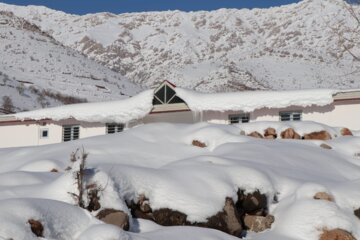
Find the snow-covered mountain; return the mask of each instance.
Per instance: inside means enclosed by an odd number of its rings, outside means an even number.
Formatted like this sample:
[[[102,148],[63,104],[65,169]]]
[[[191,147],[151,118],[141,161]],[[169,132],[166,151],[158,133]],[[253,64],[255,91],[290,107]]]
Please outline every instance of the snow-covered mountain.
[[[21,18],[15,16],[9,12],[0,12],[0,50],[1,54],[0,63],[0,109],[3,104],[3,99],[6,95],[10,98],[14,107],[12,110],[17,111],[84,101],[99,101],[123,98],[134,94],[141,89],[129,81],[119,73],[115,72],[68,47],[64,46],[46,33],[41,31],[38,27]]]
[[[33,6],[23,7],[0,4],[0,9],[14,12],[14,14],[26,19],[66,46],[75,49],[118,72],[144,87],[151,87],[167,78],[180,86],[203,91],[228,91],[246,89],[270,89],[329,88],[360,88],[360,71],[354,71],[359,68],[360,63],[344,49],[344,45],[356,53],[360,52],[360,37],[357,31],[349,32],[348,29],[355,29],[357,24],[348,11],[348,5],[342,0],[304,0],[300,3],[267,9],[240,10],[232,9],[224,9],[208,12],[184,12],[176,11],[137,13],[115,15],[110,13],[89,14],[84,16],[72,15],[42,7]],[[353,42],[343,44],[336,33],[346,32],[346,38]],[[355,11],[360,12],[360,6],[354,6]]]

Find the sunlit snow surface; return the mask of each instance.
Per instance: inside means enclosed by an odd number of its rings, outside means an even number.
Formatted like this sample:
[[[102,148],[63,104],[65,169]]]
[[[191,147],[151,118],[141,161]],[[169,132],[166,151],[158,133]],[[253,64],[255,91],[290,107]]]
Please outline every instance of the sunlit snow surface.
[[[287,240],[292,239],[317,240],[322,228],[341,228],[351,232],[356,238],[360,238],[360,221],[354,216],[353,211],[360,207],[360,158],[355,155],[360,152],[360,137],[337,137],[340,129],[309,122],[283,124],[279,123],[264,122],[240,125],[215,125],[203,123],[188,125],[159,123],[146,125],[131,129],[121,133],[76,141],[39,147],[0,149],[0,238],[33,239],[26,220],[33,218],[43,220],[45,229],[44,234],[46,239],[149,239],[153,240],[166,239],[203,239],[211,240],[236,238],[214,230],[190,227],[162,227],[145,220],[132,219],[131,232],[125,232],[115,227],[103,224],[90,215],[87,211],[76,207],[68,192],[75,192],[75,186],[72,174],[63,170],[70,164],[69,156],[72,151],[83,147],[89,154],[87,166],[96,170],[92,179],[102,186],[106,186],[101,196],[103,207],[121,209],[128,212],[124,201],[135,199],[141,194],[145,194],[149,199],[153,210],[166,207],[186,213],[189,221],[202,221],[222,210],[226,196],[236,200],[238,188],[251,192],[257,189],[268,195],[270,211],[275,217],[275,222],[270,230],[257,234],[249,232],[247,239]],[[263,140],[240,135],[241,129],[248,133],[254,130],[261,132],[269,126],[276,128],[278,133],[289,127],[294,127],[300,134],[326,129],[335,139],[325,142],[333,148],[329,150],[319,147],[323,141],[281,140]],[[326,191],[334,196],[336,203],[313,199],[314,194],[320,191]],[[209,147],[201,149],[190,144],[195,139],[205,142]],[[54,168],[59,169],[58,173],[49,172]],[[274,195],[278,197],[278,203],[272,200]]]

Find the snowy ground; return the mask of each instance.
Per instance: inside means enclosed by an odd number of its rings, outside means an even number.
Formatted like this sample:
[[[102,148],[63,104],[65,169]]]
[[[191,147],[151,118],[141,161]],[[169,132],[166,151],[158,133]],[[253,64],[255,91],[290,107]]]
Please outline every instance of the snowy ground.
[[[276,217],[271,229],[261,233],[249,233],[245,239],[288,240],[318,240],[322,229],[340,228],[351,232],[356,238],[360,239],[360,221],[352,212],[360,207],[360,159],[357,155],[360,151],[360,137],[338,137],[340,128],[334,128],[310,122],[287,124],[266,122],[240,125],[217,125],[202,123],[192,125],[170,124],[162,123],[145,125],[117,134],[91,138],[65,143],[39,147],[0,149],[0,239],[37,239],[31,232],[27,222],[29,218],[39,219],[46,223],[44,233],[46,239],[132,239],[136,240],[151,239],[194,239],[198,240],[237,239],[229,235],[214,230],[191,227],[162,227],[146,220],[131,219],[131,232],[125,232],[114,226],[103,224],[86,211],[74,206],[74,201],[68,192],[76,192],[72,173],[64,170],[71,165],[70,154],[81,146],[89,153],[87,166],[95,170],[92,179],[105,188],[101,196],[102,206],[112,208],[121,209],[128,212],[125,202],[136,198],[141,194],[145,194],[149,199],[152,209],[158,209],[167,207],[187,214],[189,221],[201,221],[215,214],[223,208],[225,198],[230,197],[236,200],[236,191],[240,188],[250,192],[258,189],[268,196],[271,214]],[[325,129],[335,138],[325,143],[333,149],[324,149],[320,147],[322,141],[284,140],[263,140],[240,135],[241,129],[247,133],[256,130],[261,132],[269,126],[276,128],[278,133],[290,126],[295,128],[300,134]],[[334,196],[335,202],[312,199],[316,192],[326,192]],[[207,144],[208,148],[200,148],[190,145],[195,138]],[[279,201],[271,201],[275,195]],[[60,172],[49,172],[55,168]]]

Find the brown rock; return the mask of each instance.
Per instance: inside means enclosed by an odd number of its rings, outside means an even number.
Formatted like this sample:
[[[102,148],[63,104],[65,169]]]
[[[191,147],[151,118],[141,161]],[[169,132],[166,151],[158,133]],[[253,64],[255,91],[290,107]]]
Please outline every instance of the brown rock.
[[[169,209],[168,208],[164,208],[164,209],[155,210],[153,213],[153,217],[155,222],[163,226],[178,226],[185,225],[186,223],[187,216],[184,214],[178,211]]]
[[[321,131],[317,132],[314,132],[307,134],[304,135],[304,139],[307,140],[328,140],[332,139],[331,135],[326,131]]]
[[[275,129],[273,128],[267,128],[264,132],[264,137],[267,139],[275,139],[277,138],[277,134]]]
[[[49,171],[51,172],[60,172],[55,168],[54,168]]]
[[[320,146],[320,147],[326,149],[330,149],[328,150],[332,149],[332,147],[324,143],[323,142]]]
[[[239,214],[232,199],[230,198],[226,198],[225,203],[225,207],[224,205],[223,211],[219,212],[215,215],[207,219],[207,222],[203,223],[196,223],[195,225],[197,226],[215,229],[228,233],[235,236],[241,236],[242,229],[241,219]]]
[[[193,140],[192,143],[193,146],[198,146],[196,147],[204,148],[208,146],[206,144],[202,142],[197,140]]]
[[[356,210],[354,210],[354,215],[358,218],[360,219],[360,208]]]
[[[31,230],[37,237],[43,237],[43,231],[44,229],[42,223],[40,221],[32,219],[29,219],[28,222],[30,224]]]
[[[244,219],[244,223],[247,229],[254,232],[261,232],[267,229],[270,229],[272,224],[273,223],[275,219],[274,216],[270,215],[269,215],[265,217],[261,216],[245,215]]]
[[[324,230],[320,237],[320,240],[356,240],[352,235],[352,234],[344,230],[340,229],[334,229],[332,230]]]
[[[263,137],[259,132],[255,131],[247,135],[248,136],[258,138],[263,138]]]
[[[123,211],[112,209],[104,209],[99,212],[96,217],[102,221],[108,224],[111,224],[119,227],[125,230],[129,230],[129,216],[125,213]]]
[[[301,139],[301,137],[293,128],[289,128],[287,129],[282,132],[281,133],[281,138],[286,139]]]
[[[238,200],[236,204],[238,211],[242,213],[246,213],[252,215],[256,215],[263,216],[267,215],[267,198],[265,194],[262,194],[258,191],[248,194],[245,195],[243,191],[238,191]]]
[[[353,136],[353,133],[351,132],[352,131],[347,128],[342,128],[340,132],[342,136]]]
[[[141,211],[145,213],[149,213],[153,211],[152,210],[150,206],[149,201],[145,196],[145,194],[144,196],[143,194],[139,196],[139,199],[138,204]]]
[[[313,198],[317,200],[324,200],[332,202],[334,202],[334,198],[329,194],[325,192],[319,192],[315,194]]]
[[[100,198],[98,194],[98,190],[96,189],[91,189],[88,194],[88,198],[90,199],[89,204],[87,208],[87,210],[91,212],[92,211],[96,211],[100,209],[101,207],[100,202]]]

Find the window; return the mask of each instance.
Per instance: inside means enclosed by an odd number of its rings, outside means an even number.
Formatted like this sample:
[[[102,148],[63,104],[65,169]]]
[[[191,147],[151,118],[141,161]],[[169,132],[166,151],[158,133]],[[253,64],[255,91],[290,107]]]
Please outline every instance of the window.
[[[180,103],[184,103],[184,101],[176,95],[176,93],[173,89],[172,87],[171,87],[166,83],[162,85],[155,93],[153,101],[153,105],[171,104]]]
[[[63,141],[65,142],[74,140],[79,139],[80,127],[77,125],[66,125],[68,126],[63,126]]]
[[[109,123],[110,124],[106,124],[107,134],[112,134],[118,132],[122,132],[124,130],[124,126],[123,124]]]
[[[302,117],[302,112],[298,111],[294,111],[296,112],[281,112],[279,113],[280,117],[280,121],[301,121]]]
[[[49,136],[49,130],[47,129],[40,129],[40,138],[43,139],[50,137]]]
[[[230,124],[243,123],[248,123],[250,118],[250,115],[248,114],[235,114],[233,115],[229,115],[229,120]]]

